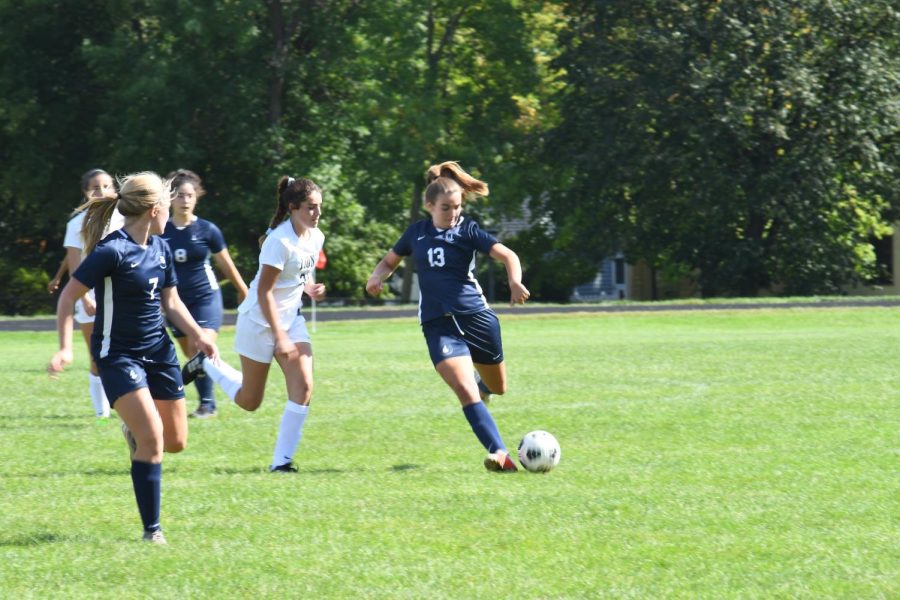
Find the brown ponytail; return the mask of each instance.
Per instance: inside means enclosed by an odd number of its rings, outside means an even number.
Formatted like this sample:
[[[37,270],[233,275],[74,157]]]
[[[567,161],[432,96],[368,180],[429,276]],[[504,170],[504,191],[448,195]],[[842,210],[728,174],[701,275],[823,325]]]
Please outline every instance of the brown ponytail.
[[[278,180],[276,195],[276,209],[269,224],[269,231],[258,239],[261,247],[269,233],[288,218],[290,210],[298,208],[302,203],[308,199],[313,192],[321,192],[320,187],[311,180],[303,178],[295,178],[288,176],[283,176]]]

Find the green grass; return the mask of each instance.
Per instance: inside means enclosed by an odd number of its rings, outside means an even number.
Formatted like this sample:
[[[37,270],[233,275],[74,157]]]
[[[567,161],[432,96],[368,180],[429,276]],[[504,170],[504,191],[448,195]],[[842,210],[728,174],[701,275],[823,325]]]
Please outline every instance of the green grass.
[[[265,473],[284,399],[282,376],[274,370],[263,407],[251,415],[223,402],[218,419],[191,424],[189,449],[164,461],[163,523],[170,546],[143,545],[128,472],[127,449],[115,422],[99,427],[90,415],[84,346],[76,346],[77,362],[60,380],[50,382],[42,371],[54,348],[55,333],[1,333],[0,343],[0,598],[94,597],[145,598],[257,597],[262,598],[714,598],[794,597],[897,598],[900,590],[900,315],[896,309],[832,308],[556,316],[503,316],[510,391],[491,408],[508,445],[533,428],[550,430],[561,441],[561,465],[548,475],[487,473],[480,464],[484,455],[449,391],[432,370],[420,333],[411,319],[320,323],[314,339],[317,385],[295,476]],[[232,332],[225,330],[220,344],[230,361]]]

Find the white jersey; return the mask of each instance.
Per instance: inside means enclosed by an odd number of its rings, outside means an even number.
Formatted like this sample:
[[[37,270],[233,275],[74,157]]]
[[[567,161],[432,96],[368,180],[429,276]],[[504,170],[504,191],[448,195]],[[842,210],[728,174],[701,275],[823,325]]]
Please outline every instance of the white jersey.
[[[276,303],[276,310],[281,327],[286,330],[291,326],[302,305],[302,296],[305,285],[313,280],[315,266],[324,243],[324,234],[317,228],[310,229],[302,238],[295,233],[291,221],[287,220],[275,228],[266,238],[261,249],[259,259],[259,270],[250,285],[247,296],[238,309],[239,313],[264,326],[270,326],[263,314],[258,301],[258,284],[263,265],[269,265],[281,271],[275,283],[273,292]]]
[[[81,233],[85,217],[85,211],[80,211],[68,220],[63,245],[66,248],[72,248],[80,250],[83,258],[85,254],[83,250],[84,245]],[[124,217],[115,208],[107,226],[100,238],[101,240],[113,231],[120,229],[124,226]],[[81,298],[75,302],[75,310],[74,317],[76,322],[80,324],[94,323],[94,316],[89,315],[85,310]],[[87,294],[92,300],[94,297],[93,290],[89,290]]]
[[[75,248],[83,251],[84,246],[81,233],[85,217],[85,211],[81,211],[72,217],[67,223],[65,236],[63,246],[67,248]],[[115,208],[106,228],[100,237],[101,240],[110,233],[124,227],[124,217]]]

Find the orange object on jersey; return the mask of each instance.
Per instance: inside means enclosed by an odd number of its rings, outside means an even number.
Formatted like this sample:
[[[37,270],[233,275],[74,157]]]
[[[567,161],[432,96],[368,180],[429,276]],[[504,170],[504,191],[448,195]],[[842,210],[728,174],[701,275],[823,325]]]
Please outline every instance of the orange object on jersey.
[[[317,269],[324,269],[327,264],[327,257],[323,250],[320,251],[315,267]]]

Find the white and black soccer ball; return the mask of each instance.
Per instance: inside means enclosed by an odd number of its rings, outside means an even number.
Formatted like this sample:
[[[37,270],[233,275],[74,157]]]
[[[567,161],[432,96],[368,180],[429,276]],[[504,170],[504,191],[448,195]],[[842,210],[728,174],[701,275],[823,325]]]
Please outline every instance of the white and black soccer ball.
[[[533,472],[547,472],[554,468],[559,462],[561,457],[561,448],[555,437],[546,431],[538,430],[527,433],[518,444],[518,453],[519,461],[526,470]]]

